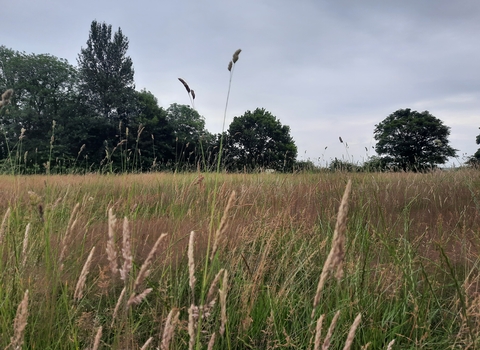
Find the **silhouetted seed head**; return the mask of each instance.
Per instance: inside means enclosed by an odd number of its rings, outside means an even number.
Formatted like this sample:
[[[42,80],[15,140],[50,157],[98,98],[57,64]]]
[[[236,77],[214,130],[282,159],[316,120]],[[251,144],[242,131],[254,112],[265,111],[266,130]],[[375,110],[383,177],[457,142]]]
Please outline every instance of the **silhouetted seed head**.
[[[234,64],[238,61],[239,57],[240,52],[241,54],[241,49],[238,49],[238,51],[237,49],[233,55],[233,56],[232,60]]]
[[[194,90],[191,90],[190,93],[192,97],[193,101],[195,98],[195,94]]]
[[[188,93],[192,92],[191,91],[190,87],[189,86],[184,79],[180,78],[177,79],[184,85],[184,86]]]
[[[339,140],[342,144],[343,142],[343,141],[341,137],[339,137]]]
[[[233,64],[233,63],[231,60],[228,65],[228,71],[231,71]]]

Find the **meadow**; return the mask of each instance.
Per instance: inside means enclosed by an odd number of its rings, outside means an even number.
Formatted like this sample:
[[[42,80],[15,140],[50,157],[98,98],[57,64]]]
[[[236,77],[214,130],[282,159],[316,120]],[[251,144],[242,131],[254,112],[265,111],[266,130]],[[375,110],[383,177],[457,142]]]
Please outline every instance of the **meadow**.
[[[480,171],[465,170],[424,173],[357,173],[334,172],[285,174],[166,173],[107,175],[0,176],[0,348],[19,349],[462,349],[474,349],[480,347]]]

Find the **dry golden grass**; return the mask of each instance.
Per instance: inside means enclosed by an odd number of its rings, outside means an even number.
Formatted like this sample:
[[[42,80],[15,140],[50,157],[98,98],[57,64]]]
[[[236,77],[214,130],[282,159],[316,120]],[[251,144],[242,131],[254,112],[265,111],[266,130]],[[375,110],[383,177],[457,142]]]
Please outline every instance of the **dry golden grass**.
[[[34,310],[39,310],[38,295],[48,295],[49,300],[57,300],[50,286],[52,277],[40,263],[47,241],[54,261],[58,263],[58,290],[77,301],[70,317],[76,321],[101,311],[81,309],[90,304],[101,305],[109,298],[107,310],[91,328],[79,333],[79,342],[89,339],[88,346],[92,347],[101,325],[100,340],[113,338],[112,329],[123,327],[116,341],[129,347],[192,348],[199,342],[206,347],[221,348],[230,336],[237,346],[243,342],[252,347],[284,347],[337,348],[340,340],[346,347],[384,348],[406,344],[422,347],[434,332],[427,327],[424,314],[433,307],[445,306],[455,317],[451,324],[438,326],[455,330],[454,342],[464,348],[474,345],[474,335],[480,335],[479,286],[480,176],[477,172],[464,171],[424,174],[221,174],[217,186],[214,174],[151,174],[120,176],[64,176],[0,177],[0,193],[8,200],[0,202],[0,238],[10,246],[18,246],[21,267],[24,257],[28,257],[16,288],[30,291]],[[388,337],[383,343],[373,340],[358,344],[358,334],[370,331],[374,334],[378,325],[377,307],[390,304],[404,307],[407,317],[402,324],[412,325],[408,333]],[[156,332],[135,335],[127,320],[138,312],[149,323],[155,323]],[[422,307],[420,294],[438,292],[433,300]],[[309,335],[300,336],[298,310],[309,320],[301,328]],[[3,248],[2,261],[7,268],[13,254]],[[396,325],[387,322],[378,333],[383,335]],[[326,277],[329,271],[337,274],[338,282]],[[11,231],[18,232],[19,238],[13,242]],[[204,273],[205,261],[213,270]],[[116,216],[122,219],[123,226],[116,223]],[[261,314],[262,306],[268,310],[268,315]],[[459,289],[452,284],[452,280],[460,282]]]

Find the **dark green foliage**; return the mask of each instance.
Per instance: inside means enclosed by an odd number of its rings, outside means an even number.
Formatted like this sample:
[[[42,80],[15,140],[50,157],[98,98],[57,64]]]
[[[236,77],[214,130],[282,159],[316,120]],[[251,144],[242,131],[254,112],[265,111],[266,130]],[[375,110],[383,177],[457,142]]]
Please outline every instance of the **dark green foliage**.
[[[336,158],[330,163],[329,168],[332,171],[355,172],[361,172],[363,169],[359,166],[351,162],[343,160],[340,160]]]
[[[238,170],[251,170],[261,168],[267,168],[279,171],[292,171],[297,154],[297,148],[290,134],[290,126],[282,125],[279,120],[269,112],[264,109],[258,108],[252,112],[248,111],[243,115],[239,117],[235,117],[229,127],[227,139],[225,143],[226,150],[229,160],[228,166],[233,169]]]
[[[450,133],[450,128],[444,125],[443,122],[432,115],[427,110],[421,113],[407,109],[402,109],[393,113],[375,127],[375,138],[378,142],[376,146],[376,152],[380,155],[385,155],[383,158],[386,163],[399,170],[410,171],[423,171],[428,169],[435,168],[437,164],[443,164],[451,157],[456,156],[456,150],[449,146],[448,137]]]
[[[134,166],[139,171],[164,169],[167,165],[172,163],[175,159],[173,145],[175,139],[173,126],[167,120],[167,112],[162,108],[158,106],[158,101],[152,93],[143,89],[141,92],[136,92],[136,116],[136,134],[137,138],[135,147],[137,156]]]
[[[480,147],[475,153],[473,156],[469,157],[469,158],[466,163],[471,166],[475,167],[479,167],[480,165]],[[476,140],[476,144],[480,144],[480,135],[477,135]]]
[[[135,91],[133,62],[127,53],[129,43],[120,28],[113,34],[111,25],[92,21],[86,47],[82,48],[77,60],[78,68],[72,66],[65,60],[46,54],[25,54],[0,46],[0,94],[9,89],[14,91],[9,103],[0,108],[0,172],[18,173],[113,172],[137,172],[169,169],[177,171],[199,169],[211,171],[217,168],[221,139],[223,143],[221,168],[232,170],[255,170],[259,168],[271,168],[284,171],[293,169],[297,150],[289,132],[289,126],[283,126],[268,112],[258,109],[234,120],[230,132],[222,135],[213,135],[206,130],[204,117],[191,107],[174,103],[166,110],[160,107],[156,98],[147,90]]]
[[[166,110],[166,118],[170,126],[174,131],[174,142],[172,145],[175,150],[175,163],[179,166],[187,165],[188,166],[196,166],[198,162],[203,163],[206,156],[206,151],[209,145],[213,142],[214,136],[205,129],[205,119],[197,111],[186,105],[182,105],[174,103]]]
[[[24,166],[30,166],[34,163],[43,165],[47,167],[53,165],[49,162],[60,160],[68,152],[72,135],[65,130],[71,123],[76,124],[75,118],[72,113],[75,109],[75,88],[77,80],[77,74],[75,68],[66,61],[46,54],[39,55],[20,53],[0,46],[0,90],[13,89],[14,93],[9,106],[0,112],[0,123],[3,135],[0,144],[0,157],[5,159],[13,153],[21,152],[22,161]],[[16,146],[23,131],[21,148]],[[57,146],[52,148],[53,143]]]
[[[388,163],[385,158],[374,156],[372,156],[364,163],[362,167],[363,171],[368,172],[374,172],[391,170]]]
[[[96,21],[92,21],[89,37],[86,48],[82,48],[78,58],[79,71],[81,80],[80,89],[92,111],[99,115],[112,120],[114,122],[122,121],[126,122],[129,102],[132,98],[134,91],[134,72],[132,60],[126,54],[128,47],[128,40],[123,34],[120,28],[114,34],[112,39],[112,26],[104,23],[101,24]]]

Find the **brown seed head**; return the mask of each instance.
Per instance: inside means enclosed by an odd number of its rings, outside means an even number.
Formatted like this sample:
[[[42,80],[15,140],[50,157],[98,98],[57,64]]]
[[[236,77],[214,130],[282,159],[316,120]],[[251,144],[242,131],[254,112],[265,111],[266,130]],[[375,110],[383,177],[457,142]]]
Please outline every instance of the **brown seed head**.
[[[191,91],[190,87],[189,86],[184,79],[180,78],[177,79],[184,85],[184,86],[188,93],[192,92]]]
[[[27,324],[28,314],[28,296],[29,292],[27,289],[24,294],[24,297],[21,303],[19,304],[14,321],[14,334],[7,348],[17,349],[21,349],[24,339],[24,334],[25,328]]]
[[[9,103],[10,100],[13,94],[13,89],[8,89],[2,94],[1,99],[2,105],[4,106]]]
[[[237,49],[233,55],[233,56],[232,60],[234,64],[238,61],[239,57],[239,53],[240,54],[242,50],[241,49]]]
[[[228,65],[228,71],[231,71],[233,64],[233,63],[231,60]]]

